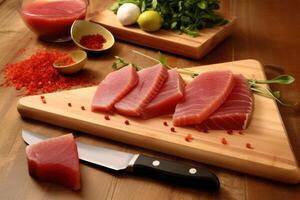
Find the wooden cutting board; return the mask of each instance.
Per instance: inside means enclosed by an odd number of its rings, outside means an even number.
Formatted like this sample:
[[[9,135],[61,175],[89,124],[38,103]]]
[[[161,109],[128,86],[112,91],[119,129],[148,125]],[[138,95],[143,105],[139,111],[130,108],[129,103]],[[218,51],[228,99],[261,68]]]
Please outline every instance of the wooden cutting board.
[[[137,26],[122,26],[116,18],[116,15],[112,11],[108,10],[104,10],[104,11],[92,18],[91,21],[98,23],[107,28],[116,38],[137,44],[160,50],[166,51],[172,53],[188,57],[198,59],[205,55],[227,37],[232,33],[235,20],[235,17],[226,17],[229,21],[226,25],[213,28],[205,29],[201,30],[198,37],[192,37],[188,35],[184,34],[179,34],[173,31],[165,30],[162,29],[157,32],[149,33],[142,30]]]
[[[46,100],[46,104],[42,103],[40,95],[24,97],[20,99],[18,106],[18,110],[22,116],[31,118],[52,124],[76,130],[150,149],[185,158],[259,176],[289,183],[298,183],[300,180],[300,172],[290,147],[284,126],[276,104],[273,100],[261,96],[255,95],[255,108],[249,128],[240,134],[237,130],[230,134],[225,131],[218,131],[212,130],[207,133],[200,132],[191,128],[183,128],[175,127],[175,132],[171,131],[172,123],[171,116],[163,116],[148,120],[144,120],[135,118],[129,118],[115,114],[110,116],[110,120],[105,120],[105,114],[91,112],[91,101],[96,87],[84,88],[47,94],[43,94]],[[223,63],[191,68],[198,72],[202,72],[210,70],[231,70],[235,73],[241,73],[248,78],[265,79],[262,67],[260,63],[254,60],[243,60],[233,62]],[[184,138],[190,133],[194,139],[188,143]],[[229,143],[225,145],[221,143],[223,137]],[[252,149],[246,148],[247,143],[251,144]],[[190,77],[185,76],[184,79],[190,82]],[[130,124],[126,125],[124,120],[128,120]],[[68,107],[68,103],[72,103],[72,107]],[[168,126],[164,126],[164,122],[168,122]],[[81,110],[83,105],[86,110]]]

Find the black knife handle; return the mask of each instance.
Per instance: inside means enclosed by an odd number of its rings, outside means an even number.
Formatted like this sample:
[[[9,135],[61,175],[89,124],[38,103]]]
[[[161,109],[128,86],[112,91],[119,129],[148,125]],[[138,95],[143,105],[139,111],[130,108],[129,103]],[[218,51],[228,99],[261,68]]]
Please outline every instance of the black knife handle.
[[[133,171],[141,174],[150,176],[158,178],[166,181],[170,181],[173,183],[179,184],[190,187],[197,188],[201,188],[205,189],[216,190],[220,187],[220,183],[218,177],[207,169],[193,166],[189,165],[161,159],[154,158],[142,155],[139,155],[137,159],[132,166],[133,167]]]

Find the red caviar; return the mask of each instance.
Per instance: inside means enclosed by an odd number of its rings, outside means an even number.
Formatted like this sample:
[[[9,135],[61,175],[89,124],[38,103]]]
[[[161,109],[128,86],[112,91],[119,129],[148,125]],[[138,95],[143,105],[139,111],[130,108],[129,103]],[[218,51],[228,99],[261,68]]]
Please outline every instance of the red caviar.
[[[67,104],[69,105],[67,106],[72,107],[72,104],[70,103]]]
[[[56,65],[63,66],[69,65],[75,63],[75,62],[71,56],[67,54],[65,55],[64,55],[58,58],[55,62]]]
[[[192,135],[190,134],[188,134],[185,138],[186,141],[189,142],[190,142],[194,139]]]
[[[81,45],[87,48],[92,49],[102,49],[103,47],[103,43],[107,42],[106,41],[106,40],[102,35],[98,34],[92,34],[90,35],[86,35],[81,37],[80,42]]]
[[[173,127],[170,128],[171,132],[176,132],[175,128]]]
[[[232,135],[233,134],[233,130],[227,130],[227,134]]]
[[[164,126],[168,126],[168,124],[165,120],[163,123]]]
[[[243,134],[242,130],[240,130],[237,132],[241,135],[243,135]]]
[[[221,143],[225,145],[228,144],[227,140],[224,138],[222,138],[221,141]]]
[[[23,93],[26,95],[31,95],[35,94],[52,92],[60,90],[69,89],[75,86],[88,86],[95,85],[95,82],[92,81],[93,76],[87,72],[74,75],[70,76],[63,76],[52,66],[54,62],[59,59],[63,58],[68,54],[55,50],[39,50],[29,58],[18,62],[13,64],[7,64],[3,71],[5,80],[2,86],[14,86],[17,90],[24,89]]]
[[[47,103],[45,98],[42,94],[42,96],[40,96],[42,103],[45,104]]]
[[[127,125],[130,125],[129,120],[125,120],[125,122],[123,122]]]
[[[253,149],[252,145],[250,143],[246,143],[246,145],[245,146],[250,149]]]
[[[83,106],[81,106],[81,110],[85,110],[85,107]]]
[[[104,116],[105,120],[110,120],[110,119],[109,115],[106,115]]]

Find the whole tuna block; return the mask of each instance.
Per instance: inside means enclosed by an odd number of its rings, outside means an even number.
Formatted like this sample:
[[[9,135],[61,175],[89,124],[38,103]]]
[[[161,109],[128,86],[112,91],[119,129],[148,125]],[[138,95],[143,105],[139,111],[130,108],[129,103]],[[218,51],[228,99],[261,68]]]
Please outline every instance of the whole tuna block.
[[[27,146],[26,150],[28,165],[30,175],[40,180],[44,181],[48,181],[61,184],[73,190],[77,190],[81,189],[80,180],[79,161],[76,142],[72,134],[69,134],[54,138],[53,138],[34,144]]]
[[[144,69],[138,72],[139,81],[136,87],[127,94],[122,100],[115,104],[116,111],[121,114],[129,116],[140,116],[146,107],[152,99],[156,96],[163,85],[168,76],[168,71],[160,64],[159,64],[152,67]]]
[[[92,102],[92,111],[103,111],[105,112],[112,111],[114,107],[114,104],[120,100],[125,96],[127,95],[130,90],[131,90],[137,85],[138,81],[138,76],[136,70],[131,66],[133,65],[129,65],[117,71],[112,72],[106,76],[104,80],[99,84],[93,99]]]
[[[184,99],[176,106],[175,112],[173,116],[173,125],[178,126],[192,125],[199,124],[209,117],[213,112],[217,110],[220,106],[226,99],[231,92],[234,86],[234,78],[232,72],[228,71],[210,71],[202,74],[198,76],[191,82],[186,86]]]
[[[174,112],[177,103],[183,98],[184,92],[185,83],[184,82],[180,75],[179,75],[175,69],[173,69],[168,71],[168,77],[164,84],[157,95],[154,98],[146,107],[142,115],[143,118],[146,119],[165,114],[172,113]]]
[[[224,103],[211,115],[210,115],[208,119],[204,120],[201,124],[195,126],[197,129],[206,130],[210,129],[221,130],[241,130],[246,129],[250,121],[253,109],[253,96],[249,88],[248,82],[246,78],[242,75],[234,75],[235,85],[231,93]]]

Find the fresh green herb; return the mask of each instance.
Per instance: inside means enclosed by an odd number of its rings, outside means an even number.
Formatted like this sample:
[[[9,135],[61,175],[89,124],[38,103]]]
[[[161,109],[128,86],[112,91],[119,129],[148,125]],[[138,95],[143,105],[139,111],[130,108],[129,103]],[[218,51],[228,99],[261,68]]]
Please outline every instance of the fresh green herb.
[[[135,64],[131,63],[128,62],[124,60],[124,58],[117,56],[115,56],[115,60],[112,64],[112,68],[116,70],[118,70],[130,64],[132,64],[133,67],[138,71],[142,69],[143,68]]]
[[[198,36],[198,30],[205,28],[209,28],[226,24],[228,21],[219,15],[215,13],[215,10],[219,9],[219,0],[117,0],[117,2],[112,5],[111,10],[116,13],[118,9],[122,4],[127,3],[133,3],[140,7],[141,11],[152,10],[159,12],[162,17],[163,21],[162,27],[166,29],[170,29],[176,31],[180,33],[185,33],[195,37]]]

